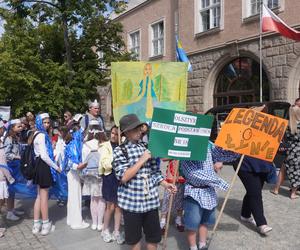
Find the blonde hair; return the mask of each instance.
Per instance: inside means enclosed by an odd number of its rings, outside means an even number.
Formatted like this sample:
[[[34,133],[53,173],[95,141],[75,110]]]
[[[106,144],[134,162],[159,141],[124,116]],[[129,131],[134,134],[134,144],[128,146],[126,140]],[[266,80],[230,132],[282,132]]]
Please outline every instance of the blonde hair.
[[[298,133],[297,125],[300,120],[300,108],[297,106],[291,106],[289,109],[289,126],[292,134],[294,134]]]

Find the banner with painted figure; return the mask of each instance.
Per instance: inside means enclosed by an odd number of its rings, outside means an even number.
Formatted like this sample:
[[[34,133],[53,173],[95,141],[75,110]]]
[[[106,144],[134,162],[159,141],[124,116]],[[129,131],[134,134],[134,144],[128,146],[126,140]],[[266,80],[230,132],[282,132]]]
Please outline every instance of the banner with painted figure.
[[[134,113],[143,121],[150,121],[152,118],[154,106],[155,107],[170,109],[184,112],[186,108],[187,82],[187,63],[179,62],[155,62],[151,63],[145,62],[117,62],[112,64],[111,68],[112,80],[113,111],[115,124],[119,126],[119,121],[122,116],[130,113]]]

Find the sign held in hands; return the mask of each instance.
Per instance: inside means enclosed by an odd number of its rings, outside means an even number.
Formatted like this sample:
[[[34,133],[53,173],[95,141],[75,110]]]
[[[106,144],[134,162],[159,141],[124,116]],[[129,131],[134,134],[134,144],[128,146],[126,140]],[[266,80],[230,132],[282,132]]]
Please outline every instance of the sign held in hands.
[[[210,135],[213,118],[212,116],[187,113],[164,109],[156,108],[155,107],[152,120],[149,144],[149,148],[153,156],[181,160],[206,160],[208,141]]]
[[[239,108],[234,108],[227,117],[215,142],[215,144],[227,150],[231,150],[240,154],[244,154],[252,157],[272,162],[275,156],[288,124],[287,120],[251,109]]]

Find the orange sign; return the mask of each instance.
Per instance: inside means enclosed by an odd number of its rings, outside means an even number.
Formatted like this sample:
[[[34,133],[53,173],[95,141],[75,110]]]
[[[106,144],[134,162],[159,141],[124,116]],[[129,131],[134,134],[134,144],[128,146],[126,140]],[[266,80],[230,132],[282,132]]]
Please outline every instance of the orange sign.
[[[230,150],[240,154],[243,154],[264,160],[272,162],[275,156],[289,121],[284,119],[250,109],[238,108],[234,108],[227,117],[215,142],[216,145],[228,150]]]

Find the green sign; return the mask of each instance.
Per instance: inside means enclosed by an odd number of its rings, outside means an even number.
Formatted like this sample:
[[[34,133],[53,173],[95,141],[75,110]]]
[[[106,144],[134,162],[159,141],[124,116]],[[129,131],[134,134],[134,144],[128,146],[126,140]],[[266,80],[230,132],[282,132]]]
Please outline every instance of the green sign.
[[[150,136],[149,143],[149,149],[154,157],[158,157],[182,160],[205,160],[207,154],[208,140],[211,132],[211,128],[213,120],[213,116],[193,114],[158,108],[155,108],[153,113]]]

